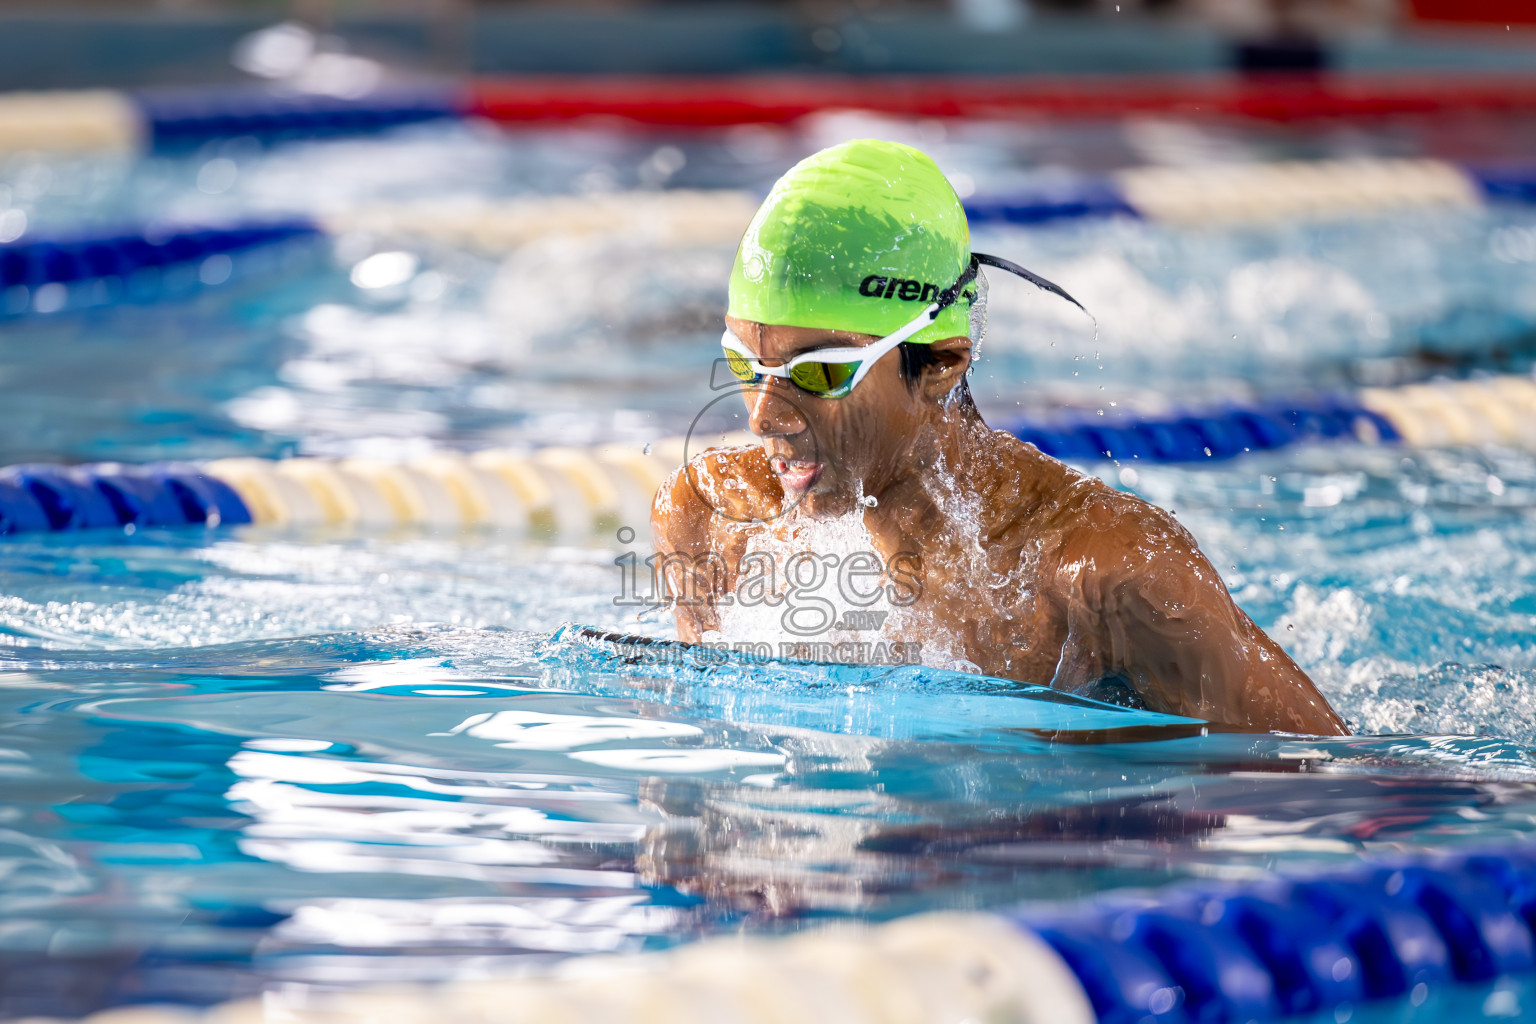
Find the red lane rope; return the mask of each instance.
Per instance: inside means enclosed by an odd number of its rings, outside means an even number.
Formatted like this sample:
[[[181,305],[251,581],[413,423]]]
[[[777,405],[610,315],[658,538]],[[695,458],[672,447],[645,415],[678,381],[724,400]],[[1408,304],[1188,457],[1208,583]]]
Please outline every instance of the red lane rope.
[[[1016,77],[944,76],[862,77],[800,75],[779,77],[543,76],[485,79],[471,86],[471,112],[502,122],[564,121],[587,117],[613,117],[651,125],[710,127],[749,123],[783,124],[824,109],[855,109],[918,117],[1008,118],[1030,117],[1109,118],[1133,114],[1170,114],[1286,120],[1469,112],[1536,113],[1536,75],[1445,76],[1411,75],[1232,76],[1228,75],[1149,77],[1138,76]]]

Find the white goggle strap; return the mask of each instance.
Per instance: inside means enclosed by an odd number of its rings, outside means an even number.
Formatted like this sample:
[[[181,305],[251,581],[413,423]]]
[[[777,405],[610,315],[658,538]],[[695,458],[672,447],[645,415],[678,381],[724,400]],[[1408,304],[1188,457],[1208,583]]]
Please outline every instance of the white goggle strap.
[[[940,309],[939,304],[935,303],[925,309],[914,319],[892,334],[869,346],[864,347],[860,351],[867,354],[863,356],[859,367],[845,390],[850,391],[859,384],[876,362],[889,352],[924,328],[933,321]]]

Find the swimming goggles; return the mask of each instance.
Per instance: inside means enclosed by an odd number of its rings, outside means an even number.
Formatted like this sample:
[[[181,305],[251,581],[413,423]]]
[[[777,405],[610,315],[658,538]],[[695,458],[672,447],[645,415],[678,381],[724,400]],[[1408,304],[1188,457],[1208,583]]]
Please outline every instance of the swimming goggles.
[[[756,360],[755,355],[730,329],[725,330],[721,339],[727,365],[737,379],[748,384],[760,383],[766,376],[788,380],[804,391],[828,399],[841,398],[850,393],[881,358],[927,326],[946,308],[954,303],[975,279],[981,265],[993,266],[1013,273],[1083,309],[1077,301],[1057,285],[1007,260],[976,252],[964,274],[913,319],[893,333],[867,345],[815,349],[796,356],[777,367],[765,366]]]

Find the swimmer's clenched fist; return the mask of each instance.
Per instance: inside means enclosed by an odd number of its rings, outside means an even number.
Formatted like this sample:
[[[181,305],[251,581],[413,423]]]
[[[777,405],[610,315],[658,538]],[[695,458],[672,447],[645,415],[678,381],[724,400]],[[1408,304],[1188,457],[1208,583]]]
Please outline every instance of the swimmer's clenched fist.
[[[721,609],[739,585],[743,554],[767,540],[789,538],[800,524],[859,514],[876,555],[887,562],[903,553],[921,561],[921,588],[895,621],[896,640],[943,640],[943,647],[989,674],[1091,695],[1109,679],[1128,685],[1149,708],[1246,730],[1343,735],[1345,725],[1300,668],[1237,606],[1189,533],[1164,510],[1082,474],[982,421],[964,379],[973,355],[967,320],[978,261],[1029,274],[1002,261],[971,254],[963,209],[937,167],[915,149],[862,140],[832,148],[805,160],[779,181],[746,233],[733,270],[725,356],[744,386],[750,428],[762,445],[705,452],[675,473],[656,496],[652,523],[681,638],[695,640],[720,627]]]

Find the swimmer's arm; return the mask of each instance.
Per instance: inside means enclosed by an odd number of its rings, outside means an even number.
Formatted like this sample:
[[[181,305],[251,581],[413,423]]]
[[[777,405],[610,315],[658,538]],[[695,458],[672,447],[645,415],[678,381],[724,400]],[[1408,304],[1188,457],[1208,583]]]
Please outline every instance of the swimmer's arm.
[[[680,466],[660,487],[653,501],[651,525],[656,547],[655,573],[658,585],[664,587],[673,608],[678,639],[697,643],[706,631],[719,629],[719,619],[711,586],[712,574],[699,568],[709,566],[709,522],[711,511],[688,480],[685,466]]]
[[[1186,531],[1160,510],[1148,510],[1149,514],[1122,530],[1098,568],[1095,590],[1101,603],[1099,628],[1106,669],[1125,677],[1152,707],[1250,731],[1276,731],[1321,735],[1347,735],[1346,725],[1299,666],[1235,604],[1216,571]]]

